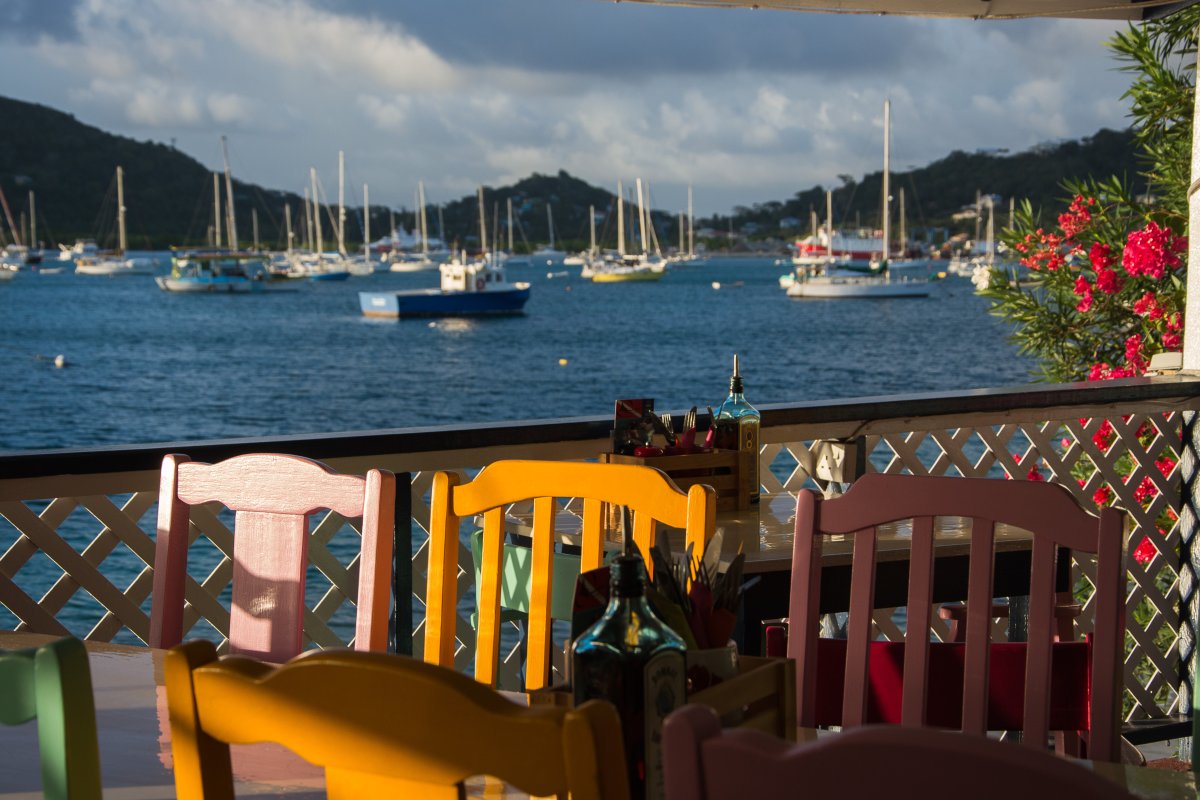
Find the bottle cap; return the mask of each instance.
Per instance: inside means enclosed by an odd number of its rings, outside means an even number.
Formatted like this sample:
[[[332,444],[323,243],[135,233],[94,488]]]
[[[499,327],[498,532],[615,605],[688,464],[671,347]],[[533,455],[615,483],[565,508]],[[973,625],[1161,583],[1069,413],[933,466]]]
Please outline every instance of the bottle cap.
[[[731,377],[730,388],[731,394],[742,394],[744,391],[742,378],[740,372],[739,357],[735,352],[733,364],[733,372]]]

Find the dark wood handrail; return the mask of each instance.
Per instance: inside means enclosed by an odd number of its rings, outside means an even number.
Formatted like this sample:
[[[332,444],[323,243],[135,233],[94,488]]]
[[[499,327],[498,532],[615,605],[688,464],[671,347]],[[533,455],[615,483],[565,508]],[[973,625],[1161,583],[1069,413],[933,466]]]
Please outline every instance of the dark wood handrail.
[[[285,452],[317,459],[345,458],[604,439],[610,435],[611,417],[591,416],[315,434],[104,446],[66,449],[0,452],[0,480],[74,474],[81,475],[158,469],[165,453],[184,452],[197,461],[215,461],[246,452]],[[1041,384],[983,389],[814,401],[794,404],[774,404],[761,406],[763,427],[983,413],[1030,409],[1156,401],[1200,401],[1200,379],[1190,375],[1062,384]]]

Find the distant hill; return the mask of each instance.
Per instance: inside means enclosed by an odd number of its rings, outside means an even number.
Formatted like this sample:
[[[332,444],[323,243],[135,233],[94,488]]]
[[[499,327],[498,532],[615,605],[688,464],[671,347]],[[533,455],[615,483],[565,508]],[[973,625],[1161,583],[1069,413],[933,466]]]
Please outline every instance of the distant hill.
[[[39,239],[48,245],[99,236],[102,245],[115,243],[114,168],[124,167],[128,233],[131,248],[163,247],[172,244],[201,244],[206,240],[212,216],[212,173],[193,158],[167,145],[110,134],[49,107],[0,97],[0,184],[15,220],[27,217],[29,191],[35,191]],[[1132,133],[1102,130],[1093,136],[1011,155],[956,152],[923,168],[893,175],[893,195],[904,186],[910,230],[934,226],[952,227],[951,215],[974,200],[976,192],[1031,198],[1037,207],[1056,207],[1064,178],[1137,174]],[[615,240],[615,196],[611,188],[597,188],[562,171],[555,175],[534,174],[508,187],[485,187],[486,212],[499,220],[487,233],[506,239],[507,200],[513,200],[517,250],[527,250],[549,241],[547,205],[553,209],[556,242],[569,248],[587,245],[589,205],[597,209],[597,235],[608,244]],[[722,231],[758,227],[757,237],[788,237],[808,229],[810,208],[824,216],[824,187],[817,186],[799,191],[787,201],[768,201],[696,222]],[[234,190],[239,238],[244,245],[251,241],[251,215],[257,213],[261,240],[273,246],[283,242],[283,206],[290,203],[298,239],[303,218],[302,197],[235,180]],[[857,180],[847,175],[834,191],[835,219],[878,225],[881,172]],[[434,236],[442,225],[446,239],[467,246],[478,241],[478,202],[473,195],[444,205],[441,216],[431,208],[428,227]],[[665,248],[678,241],[677,212],[655,211],[653,224]],[[361,240],[361,208],[350,208],[347,217],[347,237],[355,247]],[[371,231],[377,235],[386,231],[391,209],[372,207]],[[411,230],[414,222],[412,211],[400,211],[396,221]],[[780,222],[790,217],[800,222],[797,229],[781,230]],[[326,242],[332,239],[326,217]]]
[[[934,227],[966,230],[972,223],[955,223],[951,216],[976,201],[976,192],[1001,196],[997,224],[1006,223],[1009,198],[1030,199],[1035,209],[1058,210],[1065,192],[1061,186],[1066,179],[1117,175],[1132,179],[1136,191],[1144,191],[1144,180],[1139,176],[1133,132],[1103,129],[1091,137],[1036,147],[1016,154],[956,152],[919,169],[891,174],[892,209],[895,214],[900,190],[904,190],[909,230]],[[815,210],[821,220],[825,215],[825,187],[817,186],[801,191],[785,202],[769,202],[732,210],[733,228],[738,231],[748,222],[756,223],[761,231],[780,232],[779,221],[791,217],[800,221],[798,232],[807,233],[810,228],[810,210]],[[839,176],[844,184],[832,190],[835,224],[862,222],[862,226],[879,228],[881,208],[882,170],[867,175],[857,181],[848,175]],[[704,223],[720,231],[728,230],[729,216],[707,218]]]

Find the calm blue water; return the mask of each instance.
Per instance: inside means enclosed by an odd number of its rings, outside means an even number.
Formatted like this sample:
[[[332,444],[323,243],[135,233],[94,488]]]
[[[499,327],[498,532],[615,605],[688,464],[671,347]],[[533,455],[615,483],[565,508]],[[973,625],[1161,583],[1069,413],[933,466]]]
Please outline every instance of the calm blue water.
[[[573,277],[547,279],[546,268],[514,268],[509,278],[531,281],[535,287],[524,317],[475,320],[367,320],[360,315],[357,292],[362,289],[411,288],[436,285],[437,273],[381,274],[340,283],[302,283],[296,292],[238,296],[189,296],[163,293],[149,277],[110,278],[26,273],[0,287],[0,400],[7,412],[0,427],[0,451],[337,431],[609,413],[616,397],[655,397],[658,409],[716,406],[726,393],[732,353],[740,353],[748,400],[757,405],[856,396],[1007,385],[1026,381],[1031,367],[1005,339],[1005,325],[986,313],[986,301],[971,294],[969,282],[952,279],[938,284],[928,300],[800,301],[788,299],[775,281],[782,270],[767,260],[724,260],[670,273],[659,283],[595,285]],[[56,370],[49,359],[63,353],[70,366]]]

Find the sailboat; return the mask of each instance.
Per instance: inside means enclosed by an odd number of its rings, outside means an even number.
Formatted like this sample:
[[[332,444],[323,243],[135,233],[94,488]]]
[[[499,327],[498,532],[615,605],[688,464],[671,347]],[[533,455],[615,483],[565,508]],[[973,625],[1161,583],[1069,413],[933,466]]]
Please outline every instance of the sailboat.
[[[551,206],[548,202],[546,206],[548,220],[549,240],[549,244],[534,251],[531,255],[533,259],[545,259],[547,266],[552,265],[557,261],[562,261],[566,255],[565,251],[556,248],[552,210]]]
[[[122,275],[152,275],[155,270],[155,262],[150,259],[133,259],[126,256],[127,242],[125,220],[125,212],[123,178],[123,166],[116,166],[118,249],[110,253],[100,253],[80,256],[75,259],[75,270],[77,274],[113,276]]]
[[[799,266],[794,282],[786,288],[788,297],[818,299],[927,297],[929,293],[928,279],[898,274],[889,268],[890,217],[889,208],[890,136],[890,100],[884,100],[884,134],[882,196],[882,248],[877,270],[871,273],[856,273],[839,270],[835,261]],[[831,222],[827,219],[828,241],[833,244]]]
[[[419,181],[416,192],[416,204],[418,209],[414,233],[420,238],[420,251],[416,252],[397,250],[393,250],[390,257],[389,272],[411,272],[427,270],[431,270],[437,267],[437,262],[430,257],[427,218],[423,181]]]
[[[222,136],[221,141],[224,164],[224,176],[226,203],[224,216],[227,248],[221,248],[221,222],[222,218],[220,176],[213,172],[214,216],[212,248],[201,250],[184,250],[173,253],[170,274],[154,278],[160,289],[172,293],[197,294],[259,293],[272,286],[269,267],[269,253],[239,251],[232,183],[226,138]]]
[[[644,209],[642,183],[639,177],[637,184],[639,231],[641,252],[636,254],[627,253],[625,249],[622,188],[618,181],[617,207],[618,253],[604,252],[590,260],[584,269],[591,273],[591,280],[596,283],[605,283],[659,280],[664,273],[665,264],[661,257],[650,254],[647,215]]]

